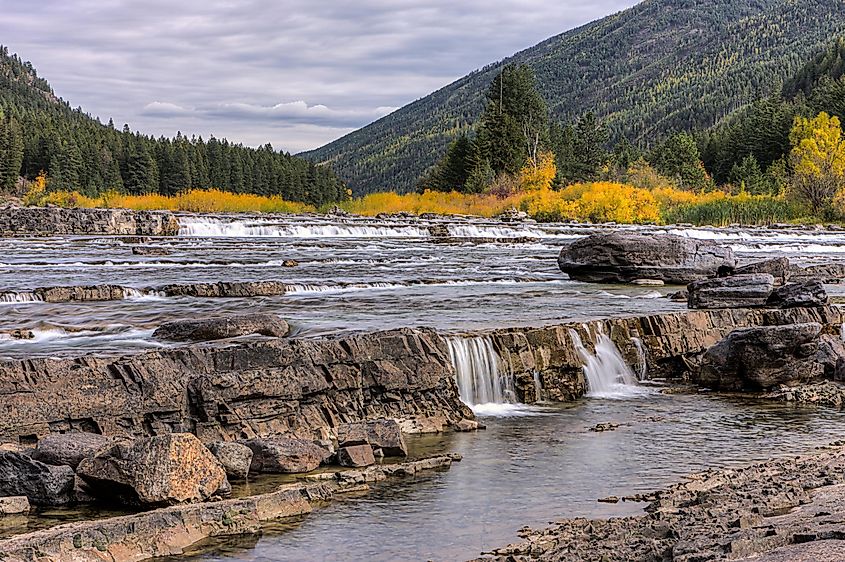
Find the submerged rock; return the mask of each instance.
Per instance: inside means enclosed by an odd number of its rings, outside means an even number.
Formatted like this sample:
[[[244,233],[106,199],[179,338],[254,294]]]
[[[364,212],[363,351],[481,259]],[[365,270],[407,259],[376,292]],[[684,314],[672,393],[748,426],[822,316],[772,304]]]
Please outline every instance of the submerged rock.
[[[279,338],[288,335],[290,328],[286,322],[271,314],[251,314],[235,316],[190,320],[182,320],[166,323],[154,331],[153,338],[174,341],[210,341],[224,339],[253,334]]]
[[[720,390],[768,390],[783,385],[795,385],[822,379],[825,369],[819,358],[821,325],[816,323],[805,323],[780,326],[765,326],[735,330],[704,353],[698,375],[698,381],[701,385]]]
[[[715,278],[693,282],[688,287],[688,308],[701,309],[743,308],[765,306],[774,288],[774,279],[771,274],[749,274]]]
[[[781,308],[816,307],[821,307],[827,305],[829,301],[828,295],[821,282],[816,280],[807,282],[787,284],[774,290],[768,300],[767,304]]]
[[[337,430],[339,446],[368,443],[375,449],[380,449],[385,456],[407,456],[408,450],[399,424],[396,420],[385,419],[383,420],[374,420],[340,425]]]
[[[72,499],[74,480],[74,470],[67,466],[53,466],[35,460],[24,454],[15,452],[0,452],[0,496],[26,496],[30,502],[36,505],[63,505],[69,503]]]
[[[691,282],[716,276],[720,270],[732,270],[736,264],[732,249],[712,242],[671,235],[640,234],[619,231],[606,234],[595,234],[576,241],[563,248],[558,259],[559,268],[574,280],[599,283],[626,283],[639,279],[659,280],[669,284],[687,284]]]
[[[311,441],[280,437],[248,440],[241,442],[252,450],[253,456],[250,468],[250,473],[306,473],[314,470],[331,458],[332,453],[325,448]]]
[[[126,292],[124,287],[116,285],[97,285],[95,286],[75,286],[53,287],[45,287],[36,289],[34,293],[44,301],[51,303],[99,301],[103,301],[120,300],[125,298]]]
[[[142,256],[167,256],[171,254],[171,251],[165,248],[160,247],[148,246],[136,246],[132,248],[132,254]]]
[[[36,448],[31,454],[32,458],[46,464],[55,465],[64,465],[69,466],[75,470],[84,459],[94,457],[98,451],[112,444],[113,439],[99,434],[80,432],[78,433],[52,434],[45,437],[39,441]]]
[[[228,478],[236,480],[245,480],[248,476],[253,457],[253,450],[241,443],[233,442],[216,442],[208,445],[208,449],[213,454],[224,469]]]
[[[117,444],[80,463],[78,473],[88,486],[92,494],[99,499],[107,501],[117,500],[130,504],[175,504],[207,500],[216,495],[227,495],[230,490],[225,471],[215,457],[193,434],[175,433],[137,440],[129,444]]]

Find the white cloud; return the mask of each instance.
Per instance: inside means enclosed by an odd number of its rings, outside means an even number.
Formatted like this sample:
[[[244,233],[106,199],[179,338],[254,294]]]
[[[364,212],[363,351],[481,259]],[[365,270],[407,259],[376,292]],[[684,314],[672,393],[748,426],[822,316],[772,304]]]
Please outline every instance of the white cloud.
[[[320,0],[196,0],[135,2],[130,0],[41,0],[36,11],[31,2],[0,0],[4,23],[4,43],[30,61],[66,100],[97,116],[152,134],[192,133],[221,136],[253,146],[270,141],[277,147],[296,152],[321,145],[424,95],[473,70],[565,30],[631,5],[634,0],[598,0],[590,3],[571,0],[403,0],[359,0],[355,2]]]

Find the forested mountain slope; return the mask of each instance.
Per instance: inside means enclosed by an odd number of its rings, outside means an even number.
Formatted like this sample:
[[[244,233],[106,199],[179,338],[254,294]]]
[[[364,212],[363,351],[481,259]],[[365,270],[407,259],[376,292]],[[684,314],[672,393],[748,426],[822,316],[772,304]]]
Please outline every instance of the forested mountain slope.
[[[482,111],[484,91],[503,65],[511,62],[529,65],[536,73],[537,81],[555,119],[569,121],[592,109],[608,124],[615,139],[623,136],[646,146],[672,132],[709,127],[737,109],[779,90],[785,81],[837,35],[845,32],[845,0],[646,0],[635,7],[555,37],[468,76],[322,148],[303,154],[314,161],[328,163],[358,194],[383,190],[407,191],[444,152],[449,141]]]
[[[318,204],[340,200],[346,196],[345,187],[330,169],[274,150],[268,145],[255,149],[212,137],[206,141],[198,137],[155,138],[131,132],[129,128],[117,129],[110,122],[106,125],[57,97],[46,80],[39,77],[32,66],[0,45],[0,192],[13,190],[19,174],[33,180],[42,170],[48,174],[50,189],[76,190],[91,197],[113,190],[131,193],[152,193],[173,194],[190,189],[216,188],[232,192],[282,196],[288,200]]]

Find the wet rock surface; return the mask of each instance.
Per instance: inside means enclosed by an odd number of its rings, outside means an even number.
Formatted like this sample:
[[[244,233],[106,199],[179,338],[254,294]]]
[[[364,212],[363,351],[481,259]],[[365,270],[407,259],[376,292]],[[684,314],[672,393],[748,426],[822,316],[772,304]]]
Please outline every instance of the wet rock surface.
[[[179,230],[178,218],[169,211],[133,211],[121,209],[67,209],[55,207],[19,207],[21,208],[0,209],[0,237],[27,236],[98,235],[176,236]]]
[[[153,337],[164,340],[187,342],[211,341],[253,334],[279,338],[287,335],[290,330],[288,323],[274,315],[266,314],[249,314],[223,317],[189,320],[182,320],[166,323],[155,330]]]
[[[737,265],[732,250],[712,242],[665,234],[649,235],[618,231],[606,234],[595,234],[576,241],[562,249],[558,261],[560,269],[575,280],[598,283],[627,283],[637,279],[647,279],[660,280],[669,284],[687,284],[695,281],[714,277],[722,270],[731,270]]]
[[[182,296],[212,298],[218,298],[272,296],[278,296],[286,293],[286,284],[274,281],[260,281],[256,282],[226,282],[191,284],[172,284],[161,287],[156,290],[166,296]]]
[[[825,369],[818,356],[822,326],[816,322],[779,326],[768,326],[740,329],[731,333],[704,353],[697,382],[707,387],[722,390],[766,390],[782,385],[795,385],[822,379]]]
[[[774,287],[774,277],[766,272],[759,274],[735,275],[693,282],[688,287],[688,307],[694,309],[712,309],[757,307],[766,305]]]
[[[174,433],[115,445],[91,458],[83,460],[76,472],[87,485],[92,495],[102,501],[135,504],[167,505],[208,500],[211,496],[228,494],[230,489],[224,469],[213,455],[194,435],[185,433]]]
[[[32,458],[46,464],[62,466],[66,465],[75,470],[84,459],[94,457],[98,451],[111,445],[113,440],[103,435],[85,432],[72,432],[74,433],[56,434],[47,435],[39,441],[36,448],[31,454]]]
[[[484,560],[509,561],[590,561],[691,562],[746,559],[774,561],[785,560],[841,560],[841,557],[816,557],[845,551],[845,517],[845,448],[838,447],[808,456],[773,460],[745,468],[705,472],[657,493],[643,516],[603,520],[572,519],[559,521],[544,530],[523,529],[522,542],[498,549]]]
[[[58,466],[48,465],[35,460],[22,453],[12,452],[0,452],[0,496],[26,496],[32,504],[45,506],[64,505],[71,502],[74,483],[74,470],[67,466]]]

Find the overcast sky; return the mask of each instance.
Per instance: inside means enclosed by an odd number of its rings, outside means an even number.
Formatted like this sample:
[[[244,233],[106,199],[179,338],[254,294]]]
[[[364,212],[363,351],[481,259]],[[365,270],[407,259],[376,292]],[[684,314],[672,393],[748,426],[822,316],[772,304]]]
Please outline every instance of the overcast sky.
[[[128,122],[134,131],[172,136],[178,131],[223,137],[252,146],[270,142],[278,149],[298,152],[325,144],[447,84],[469,72],[564,31],[635,4],[634,0],[330,0],[38,0],[0,0],[0,42],[34,64],[40,75],[48,79],[58,95],[106,122],[111,116],[119,127]]]

